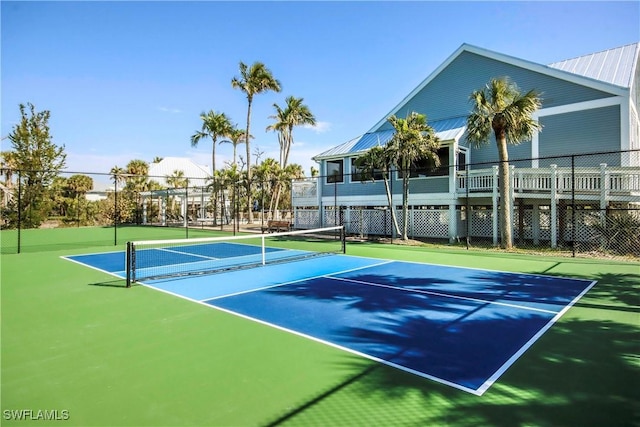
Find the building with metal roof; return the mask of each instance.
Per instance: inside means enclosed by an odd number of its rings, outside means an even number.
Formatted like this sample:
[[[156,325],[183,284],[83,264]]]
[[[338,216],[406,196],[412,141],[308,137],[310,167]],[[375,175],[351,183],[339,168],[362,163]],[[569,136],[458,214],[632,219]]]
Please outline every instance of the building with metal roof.
[[[494,143],[478,147],[466,140],[466,121],[472,107],[468,97],[473,91],[483,88],[494,77],[508,77],[524,92],[534,89],[541,94],[542,106],[533,116],[543,127],[529,141],[509,146],[514,196],[521,208],[517,233],[537,241],[548,238],[553,248],[566,236],[561,235],[567,227],[559,226],[558,211],[566,208],[568,194],[585,206],[597,206],[602,210],[613,204],[640,204],[640,104],[639,73],[640,42],[545,65],[467,44],[462,45],[363,135],[328,149],[312,158],[320,164],[320,178],[294,186],[295,225],[300,228],[322,225],[332,225],[338,221],[355,225],[352,214],[358,216],[361,232],[365,222],[377,224],[378,233],[389,228],[379,214],[389,204],[381,180],[362,180],[354,160],[374,146],[383,146],[392,138],[394,130],[387,119],[392,115],[404,118],[413,112],[424,113],[442,143],[439,152],[441,167],[422,167],[410,179],[409,204],[418,214],[410,219],[413,236],[458,239],[472,231],[497,240],[497,176],[495,170],[500,159]],[[402,205],[400,177],[392,171],[391,187],[392,205]],[[483,214],[475,216],[475,226],[468,226],[474,217],[465,213],[471,205],[483,207]],[[567,172],[575,177],[577,167],[585,176],[572,183],[573,194],[568,187]],[[542,231],[544,222],[551,224],[548,231]],[[481,225],[482,215],[489,222]],[[424,218],[432,218],[426,226]]]
[[[185,178],[189,178],[189,186],[194,186],[199,187],[207,185],[207,180],[211,178],[211,168],[206,165],[201,165],[197,164],[188,158],[174,157],[165,157],[160,162],[150,164],[148,175],[150,179],[156,181],[164,187],[171,187],[167,182],[167,178],[173,175],[177,171],[183,172]]]

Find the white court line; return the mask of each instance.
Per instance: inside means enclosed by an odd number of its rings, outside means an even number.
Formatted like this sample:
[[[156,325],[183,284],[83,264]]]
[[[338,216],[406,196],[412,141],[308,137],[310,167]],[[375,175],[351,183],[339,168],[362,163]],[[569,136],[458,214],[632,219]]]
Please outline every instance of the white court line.
[[[551,319],[546,325],[539,329],[537,333],[533,336],[515,353],[490,377],[477,389],[478,395],[482,395],[486,390],[490,388],[497,379],[510,367],[514,364],[519,357],[523,354],[549,329],[578,301],[598,282],[596,281],[591,281],[590,285],[588,286],[577,296]]]
[[[119,273],[117,272],[112,272],[105,270],[99,268],[70,258],[69,256],[60,256],[60,258],[64,259],[71,262],[75,263],[84,267],[88,267],[88,268],[108,274],[123,280],[126,280],[126,277],[123,277],[115,273]],[[77,255],[73,255],[71,256],[75,256]]]
[[[495,301],[485,300],[477,298],[460,296],[460,295],[442,293],[433,291],[428,291],[410,288],[405,288],[388,285],[345,278],[333,277],[327,277],[336,280],[356,283],[364,285],[386,288],[407,292],[424,294],[457,299],[479,302],[485,304],[494,304],[514,308],[540,312],[551,314],[556,314],[556,311],[523,306],[515,304],[506,303]]]
[[[220,258],[208,256],[192,253],[191,252],[179,251],[167,248],[153,248],[150,250],[156,250],[163,251],[171,253],[176,253],[176,254],[192,256],[209,260],[218,260],[222,258]]]
[[[590,280],[586,279],[548,274],[534,273],[529,273],[516,271],[502,270],[463,266],[451,264],[446,264],[427,262],[397,259],[393,262],[416,264],[426,266],[437,266],[441,267],[486,272],[502,273],[520,276],[529,276],[577,281],[581,281],[590,282]],[[357,258],[376,259],[384,259],[382,258],[372,258],[371,256],[357,255],[346,255]]]
[[[297,279],[292,281],[280,283],[252,289],[246,290],[224,295],[211,298],[207,298],[199,301],[205,302],[212,301],[219,299],[263,290],[272,288],[301,282],[321,278],[331,278],[331,274],[341,274],[378,266],[390,263],[395,261],[386,261],[375,264],[364,266],[354,268],[332,273],[313,276],[307,277],[301,279]]]
[[[228,296],[242,294],[323,277],[349,281],[360,282],[355,280],[332,277],[332,275],[370,268],[394,262],[404,262],[400,261],[387,260],[379,263],[355,268],[342,271],[305,278],[284,283],[236,293],[204,300],[198,300],[148,284],[137,282],[145,287],[151,288],[187,300],[236,316],[243,318],[327,345],[406,372],[414,374],[477,396],[482,396],[509,367],[523,354],[557,321],[585,294],[598,282],[592,280],[590,285],[559,312],[551,312],[544,310],[539,310],[556,315],[532,337],[481,385],[476,390],[423,372],[414,370],[405,366],[337,344],[303,333],[227,309],[207,303]],[[409,290],[392,287],[390,288],[426,293],[430,291]],[[390,287],[386,285],[371,284],[363,281],[363,283],[371,285]],[[473,298],[459,297],[467,300]],[[532,310],[528,307],[521,308]],[[496,303],[490,301],[486,303]]]

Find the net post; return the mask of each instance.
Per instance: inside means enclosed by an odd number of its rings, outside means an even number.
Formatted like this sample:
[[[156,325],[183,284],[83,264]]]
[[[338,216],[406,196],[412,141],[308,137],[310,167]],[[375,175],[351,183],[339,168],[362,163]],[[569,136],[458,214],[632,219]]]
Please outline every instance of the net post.
[[[263,267],[266,263],[266,252],[265,237],[263,234],[261,237],[261,246],[262,262]]]
[[[340,230],[341,248],[342,254],[346,254],[346,238],[345,225],[341,226]]]
[[[134,246],[132,242],[127,242],[125,262],[126,262],[126,287],[130,289],[132,282],[135,282],[135,253]]]

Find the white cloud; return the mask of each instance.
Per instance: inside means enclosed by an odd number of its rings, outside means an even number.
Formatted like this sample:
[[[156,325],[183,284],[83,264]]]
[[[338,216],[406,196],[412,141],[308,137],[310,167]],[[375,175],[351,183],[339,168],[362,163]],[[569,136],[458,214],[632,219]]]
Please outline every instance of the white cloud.
[[[161,107],[156,108],[160,111],[164,112],[173,113],[179,113],[183,112],[179,109],[175,108]]]
[[[315,125],[308,125],[308,124],[303,126],[304,128],[313,130],[317,133],[323,133],[329,131],[331,128],[331,123],[329,122],[317,121]]]
[[[124,153],[115,155],[108,155],[88,154],[68,152],[66,159],[66,171],[89,173],[107,173],[116,165],[123,168],[133,159],[143,159],[146,157],[143,154],[135,152]]]

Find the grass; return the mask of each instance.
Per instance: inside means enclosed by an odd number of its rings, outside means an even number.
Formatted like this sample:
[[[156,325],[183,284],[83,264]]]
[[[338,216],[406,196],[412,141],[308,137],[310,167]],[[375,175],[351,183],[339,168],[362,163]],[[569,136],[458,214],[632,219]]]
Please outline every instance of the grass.
[[[348,254],[362,256],[584,278],[599,282],[572,308],[481,397],[476,396],[390,368],[322,344],[140,286],[125,289],[121,280],[59,258],[63,255],[114,250],[112,229],[31,230],[31,249],[19,254],[3,254],[1,258],[1,306],[2,312],[1,369],[2,425],[157,426],[314,426],[342,425],[473,426],[628,426],[640,424],[640,350],[638,340],[640,329],[640,265],[631,263],[482,252],[362,243],[349,243]],[[64,421],[8,420],[6,410],[67,410],[70,418]],[[185,231],[133,227],[118,230],[123,240],[174,236],[181,238]],[[193,236],[208,233],[193,230]]]

